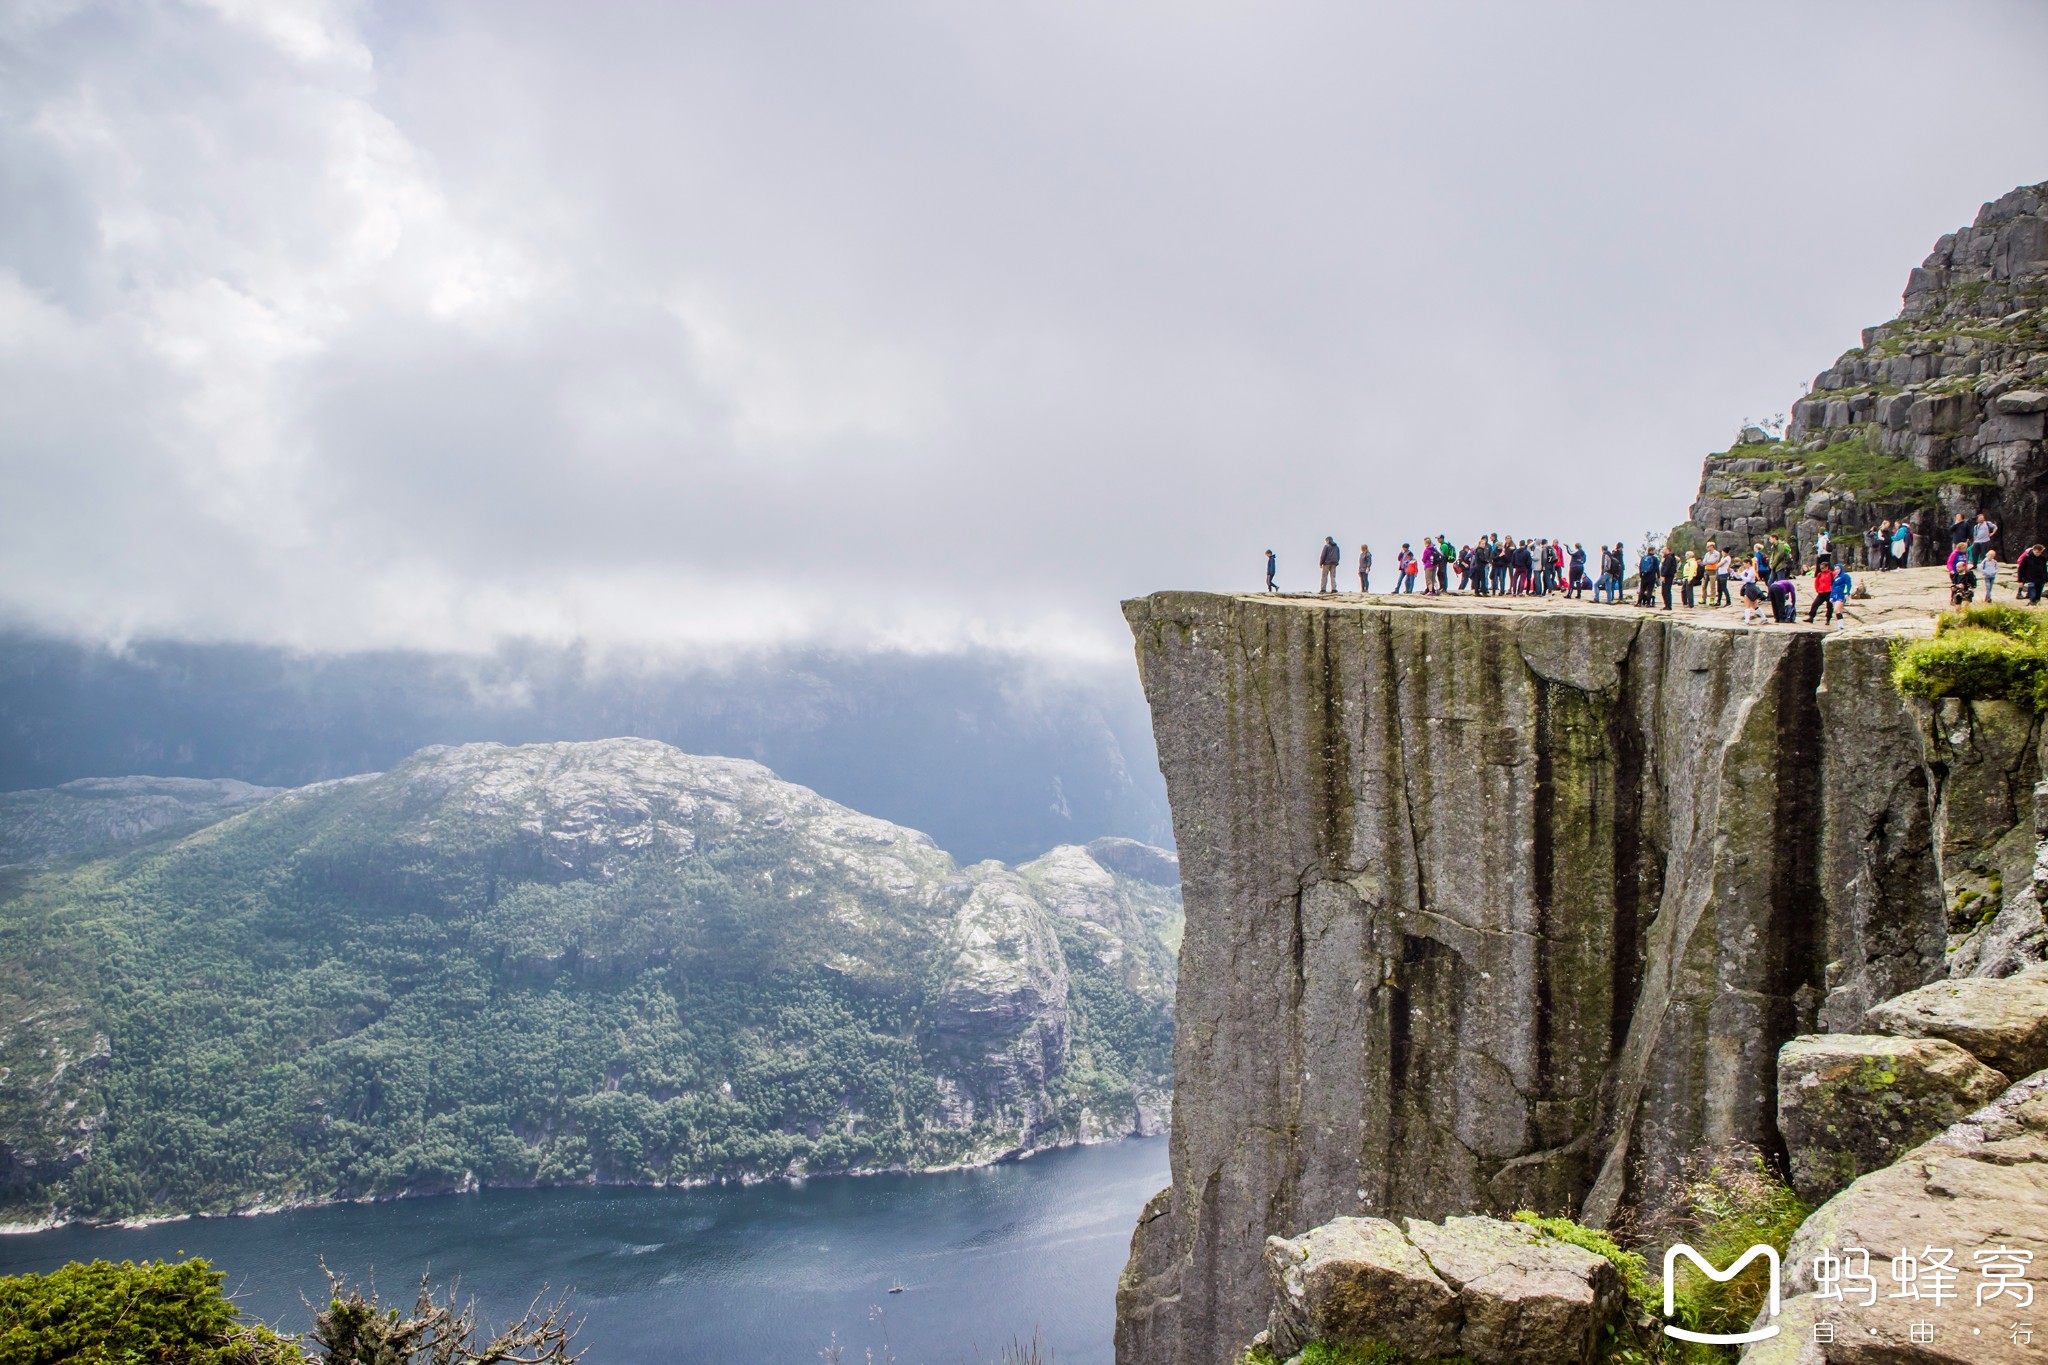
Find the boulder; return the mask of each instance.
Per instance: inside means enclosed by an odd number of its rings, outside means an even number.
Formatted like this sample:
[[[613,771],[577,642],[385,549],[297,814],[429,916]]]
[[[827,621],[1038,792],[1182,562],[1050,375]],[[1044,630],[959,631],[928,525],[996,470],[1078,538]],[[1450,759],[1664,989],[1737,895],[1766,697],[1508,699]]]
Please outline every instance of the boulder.
[[[1624,1297],[1618,1271],[1603,1256],[1551,1238],[1526,1225],[1485,1217],[1447,1217],[1441,1225],[1414,1219],[1405,1222],[1409,1238],[1421,1250],[1441,1279],[1458,1293],[1464,1317],[1459,1336],[1459,1353],[1482,1365],[1511,1362],[1573,1362],[1593,1359],[1601,1328],[1622,1308]]]
[[[1814,1213],[1795,1234],[1784,1261],[1786,1292],[1778,1336],[1749,1349],[1744,1365],[1823,1361],[1834,1365],[1996,1365],[2043,1360],[2041,1303],[2030,1302],[2048,1263],[2048,1071],[2029,1077],[1892,1165],[1860,1178]],[[1936,1309],[1923,1299],[1891,1297],[1899,1288],[1891,1262],[1903,1249],[1917,1261],[1931,1248],[1954,1253],[1948,1262],[1961,1273],[1950,1286],[1958,1297]],[[1869,1273],[1875,1280],[1874,1302],[1867,1306],[1855,1295],[1821,1297],[1815,1265],[1857,1249],[1869,1252]],[[2023,1282],[2006,1292],[1982,1273],[1977,1253],[2001,1250],[2028,1254]],[[2009,1328],[2021,1320],[2034,1324],[2032,1342],[2016,1342]],[[1932,1323],[1933,1341],[1913,1341],[1914,1323]],[[1815,1347],[1814,1327],[1824,1322],[1833,1341]]]
[[[1986,1064],[2012,1075],[2026,1075],[2048,1066],[2048,966],[2035,966],[2005,978],[1970,978],[1936,982],[1874,1006],[1866,1016],[1866,1025],[1875,1031],[1902,1038],[1943,1038],[1960,1045]]]
[[[1284,1360],[1313,1340],[1377,1340],[1417,1357],[1448,1355],[1456,1351],[1461,1314],[1457,1297],[1395,1223],[1381,1218],[1340,1217],[1292,1239],[1268,1237],[1265,1254],[1274,1298],[1268,1330],[1270,1349]]]
[[[1626,1298],[1615,1267],[1599,1255],[1554,1239],[1531,1227],[1487,1217],[1449,1217],[1440,1224],[1409,1218],[1405,1230],[1385,1219],[1341,1217],[1292,1239],[1268,1238],[1267,1263],[1276,1301],[1263,1340],[1278,1358],[1288,1359],[1312,1341],[1385,1343],[1416,1359],[1455,1355],[1479,1365],[1569,1365],[1594,1359],[1602,1329],[1622,1310]]]
[[[1818,1204],[1864,1174],[1878,1169],[1996,1097],[2008,1085],[2008,1078],[1946,1039],[1833,1034],[1796,1037],[1780,1050],[1778,1062],[1778,1124],[1788,1149],[1793,1187],[1808,1202]]]
[[[2005,393],[1995,400],[1994,408],[1997,413],[2007,415],[2018,415],[2038,413],[2048,411],[2048,391],[2033,389],[2019,389]]]

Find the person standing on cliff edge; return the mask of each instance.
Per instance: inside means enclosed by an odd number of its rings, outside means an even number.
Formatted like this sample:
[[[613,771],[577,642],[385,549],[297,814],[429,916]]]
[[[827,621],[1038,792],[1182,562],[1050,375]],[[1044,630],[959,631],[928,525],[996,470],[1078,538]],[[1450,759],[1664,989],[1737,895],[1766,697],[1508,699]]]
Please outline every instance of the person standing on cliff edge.
[[[1337,572],[1341,559],[1341,552],[1333,537],[1327,537],[1319,557],[1320,572],[1318,592],[1337,593]]]
[[[1274,552],[1270,548],[1266,552],[1265,591],[1269,593],[1277,592],[1276,581],[1277,559]]]
[[[1361,544],[1359,548],[1358,571],[1361,594],[1370,593],[1369,578],[1372,563],[1372,557],[1368,544]]]

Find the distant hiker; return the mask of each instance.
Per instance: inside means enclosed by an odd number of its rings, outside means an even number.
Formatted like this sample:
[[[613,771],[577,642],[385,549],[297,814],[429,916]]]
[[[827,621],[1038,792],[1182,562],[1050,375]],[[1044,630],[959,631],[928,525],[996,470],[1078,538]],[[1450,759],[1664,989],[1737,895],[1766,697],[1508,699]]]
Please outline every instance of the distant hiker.
[[[1704,596],[1704,604],[1708,606],[1728,606],[1728,589],[1729,573],[1727,556],[1720,550],[1716,541],[1710,540],[1702,557],[1701,567],[1707,590]]]
[[[1766,594],[1754,565],[1745,565],[1741,572],[1739,591],[1744,604],[1742,621],[1745,625],[1758,618]]]
[[[1626,561],[1622,542],[1617,542],[1612,548],[1602,548],[1602,579],[1596,586],[1595,601],[1602,600],[1602,591],[1606,594],[1605,601],[1611,605],[1619,605],[1626,573]]]
[[[1655,593],[1660,574],[1660,560],[1655,550],[1646,546],[1637,566],[1638,578],[1637,606],[1642,607],[1653,607],[1655,603]]]
[[[1488,538],[1482,535],[1473,548],[1470,579],[1472,590],[1478,596],[1489,596],[1492,571],[1492,553]]]
[[[1951,555],[1958,546],[1966,548],[1970,544],[1972,531],[1964,513],[1958,511],[1949,529],[1949,538],[1951,545]]]
[[[1812,623],[1817,613],[1825,607],[1827,624],[1833,626],[1835,614],[1835,598],[1833,592],[1835,573],[1827,559],[1821,558],[1817,562],[1813,577],[1813,599],[1809,606],[1807,621]]]
[[[1966,542],[1952,542],[1952,548],[1947,564],[1951,585],[1951,606],[1959,608],[1968,605],[1974,598],[1977,579]]]
[[[1438,533],[1438,577],[1440,592],[1449,593],[1449,574],[1451,565],[1456,556],[1456,551],[1448,536]]]
[[[1434,541],[1426,536],[1423,545],[1421,560],[1425,585],[1423,595],[1430,596],[1437,594],[1438,549]]]
[[[1999,567],[1999,562],[1995,550],[1986,548],[1976,567],[1983,580],[1983,601],[1991,602]]]
[[[1659,576],[1663,609],[1669,611],[1673,609],[1672,596],[1673,585],[1680,569],[1680,562],[1675,552],[1668,545],[1662,556],[1659,567]]]
[[[1985,512],[1980,511],[1971,532],[1971,553],[1973,562],[1980,562],[1991,551],[1993,540],[1999,529],[1998,524],[1990,519]]]
[[[1275,578],[1277,565],[1277,561],[1274,551],[1270,549],[1266,551],[1265,592],[1277,592]]]
[[[1888,563],[1890,522],[1888,518],[1881,526],[1867,528],[1864,534],[1864,566],[1868,569],[1884,570],[1890,568]]]
[[[1681,602],[1684,607],[1691,608],[1695,606],[1695,590],[1702,578],[1701,559],[1689,548],[1679,569],[1679,576],[1681,588]]]
[[[1587,555],[1582,543],[1574,542],[1569,561],[1569,596],[1583,600],[1585,589],[1589,582],[1586,572]]]
[[[1832,554],[1832,542],[1828,533],[1824,528],[1816,533],[1814,548],[1815,559],[1817,564],[1821,561],[1830,559]]]
[[[1368,545],[1362,543],[1359,548],[1358,569],[1361,594],[1370,593],[1369,580],[1370,572],[1372,565],[1372,558]]]
[[[1891,543],[1892,568],[1903,569],[1909,567],[1911,562],[1910,556],[1914,533],[1903,519],[1896,523],[1891,536]]]
[[[2048,584],[2048,546],[2036,543],[2023,552],[2015,567],[2018,597],[2036,606],[2041,599],[2044,584]]]
[[[1320,572],[1318,592],[1337,593],[1337,572],[1341,559],[1341,553],[1333,537],[1327,537],[1319,555]]]
[[[1831,590],[1831,594],[1834,604],[1834,610],[1837,615],[1845,615],[1850,594],[1854,586],[1850,574],[1846,568],[1835,568]]]
[[[1772,619],[1776,622],[1796,622],[1796,584],[1789,577],[1775,579],[1770,583],[1768,593],[1772,609]]]
[[[1416,567],[1416,561],[1408,543],[1404,542],[1397,556],[1397,580],[1396,593],[1413,593]]]

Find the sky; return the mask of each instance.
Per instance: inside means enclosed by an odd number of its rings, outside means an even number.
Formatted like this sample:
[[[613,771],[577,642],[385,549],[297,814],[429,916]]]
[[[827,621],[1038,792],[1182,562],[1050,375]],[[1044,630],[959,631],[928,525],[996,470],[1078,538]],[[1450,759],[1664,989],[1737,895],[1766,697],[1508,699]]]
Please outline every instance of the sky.
[[[1160,588],[1253,589],[1270,546],[1287,587],[1310,589],[1322,536],[1391,552],[1427,529],[1630,540],[1684,518],[1704,454],[1790,402],[1864,327],[1893,315],[1909,268],[1992,197],[2048,176],[2048,3],[1611,3],[644,3],[460,0],[14,0],[0,7],[0,617],[78,636],[479,649],[507,636],[644,646],[1006,647],[1061,658],[1129,657],[1116,601]]]

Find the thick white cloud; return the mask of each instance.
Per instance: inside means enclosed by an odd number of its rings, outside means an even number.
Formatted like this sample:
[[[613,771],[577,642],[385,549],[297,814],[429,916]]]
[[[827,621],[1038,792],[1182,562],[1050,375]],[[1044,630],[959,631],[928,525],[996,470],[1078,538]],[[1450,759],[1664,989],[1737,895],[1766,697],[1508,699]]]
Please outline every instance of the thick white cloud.
[[[1157,587],[1251,585],[1269,543],[1304,587],[1322,533],[1388,548],[1427,529],[1628,537],[1681,516],[1703,452],[1789,399],[1867,323],[1891,315],[1907,268],[1983,200],[2048,174],[2041,4],[1417,5],[421,4],[23,2],[0,15],[0,606],[37,623],[90,632],[468,646],[507,633],[617,640],[1000,642],[1054,650],[1119,649],[1113,599]]]

